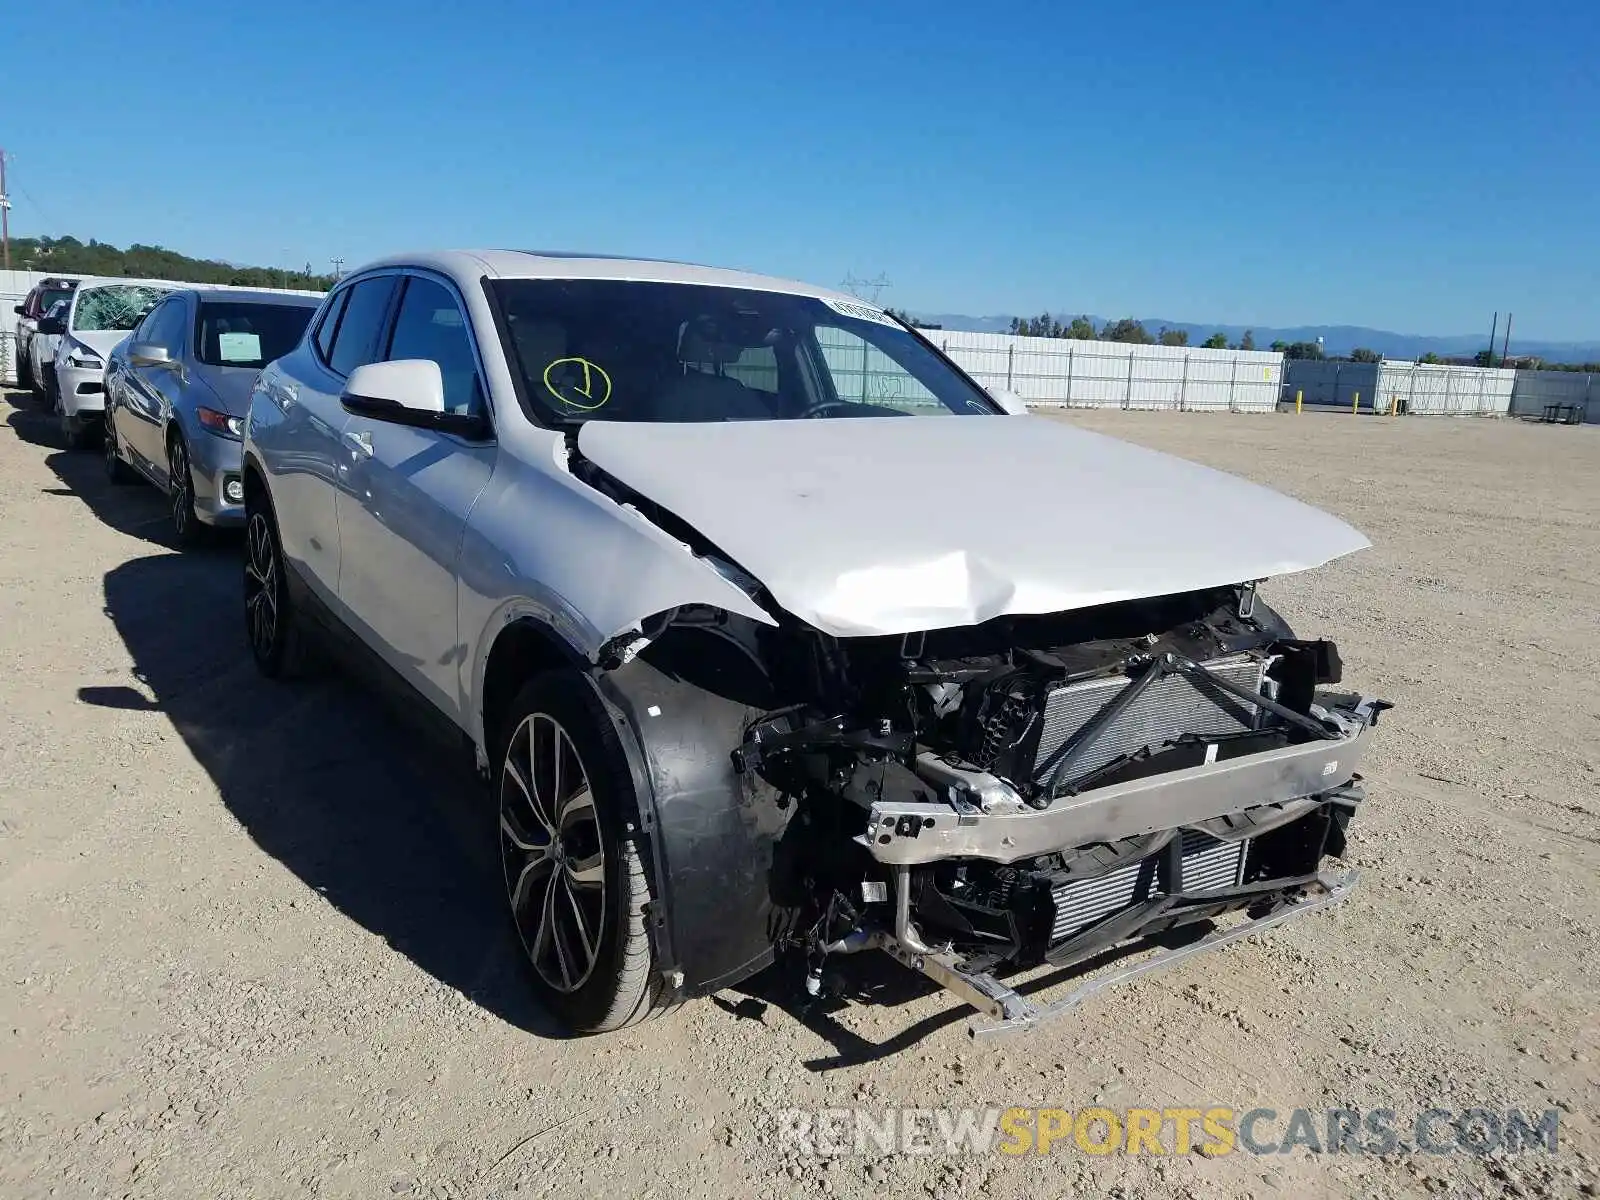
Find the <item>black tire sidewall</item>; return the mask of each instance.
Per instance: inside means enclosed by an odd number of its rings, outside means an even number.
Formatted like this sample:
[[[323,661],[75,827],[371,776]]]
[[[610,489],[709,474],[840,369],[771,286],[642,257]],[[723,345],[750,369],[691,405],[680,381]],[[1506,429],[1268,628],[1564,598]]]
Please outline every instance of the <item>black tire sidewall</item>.
[[[187,446],[181,433],[174,435],[168,445],[168,477],[169,501],[175,501],[174,492],[178,486],[173,477],[172,467],[175,455],[181,454],[184,473],[182,492],[185,514],[185,524],[180,528],[176,516],[176,503],[169,503],[169,517],[179,546],[192,546],[203,537],[203,528],[194,507],[192,469]],[[272,527],[276,533],[275,521]]]
[[[591,977],[575,992],[561,993],[545,984],[525,952],[520,956],[543,1002],[575,1032],[593,1032],[614,1026],[602,1023],[617,1005],[625,957],[638,943],[629,937],[631,894],[623,854],[624,846],[643,857],[637,826],[638,798],[620,738],[593,683],[577,670],[556,670],[536,676],[520,689],[498,731],[493,781],[497,823],[506,750],[516,729],[532,712],[544,713],[558,721],[571,739],[587,773],[596,808],[605,859],[604,909],[606,917],[599,954]],[[521,943],[508,907],[520,952]]]
[[[262,654],[250,632],[248,605],[244,610],[247,640],[254,660],[260,672],[268,678],[281,679],[289,675],[291,626],[293,618],[288,597],[286,569],[274,510],[264,499],[257,498],[247,502],[245,533],[246,538],[245,561],[249,563],[249,547],[250,525],[258,514],[265,520],[274,563],[274,597],[276,612],[273,642],[266,654]]]

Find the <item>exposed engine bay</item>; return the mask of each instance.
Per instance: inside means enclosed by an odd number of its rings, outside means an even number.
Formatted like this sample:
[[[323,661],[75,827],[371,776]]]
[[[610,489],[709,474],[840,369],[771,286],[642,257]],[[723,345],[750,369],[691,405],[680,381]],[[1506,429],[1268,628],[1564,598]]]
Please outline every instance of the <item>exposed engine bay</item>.
[[[1027,1027],[1052,1012],[1021,997],[995,976],[1011,969],[1075,964],[1114,946],[1243,911],[1251,922],[1169,952],[1181,956],[1340,899],[1349,883],[1319,873],[1323,857],[1342,853],[1345,827],[1363,796],[1356,768],[1366,731],[1387,704],[1324,690],[1340,681],[1341,663],[1332,643],[1297,639],[1247,585],[899,636],[833,638],[795,622],[773,628],[708,616],[693,638],[696,670],[742,677],[763,700],[730,759],[739,777],[774,789],[789,821],[772,854],[773,945],[814,994],[822,988],[826,963],[836,955],[877,948],[933,978],[988,1016],[997,1030]],[[680,612],[672,623],[693,630],[694,615]]]

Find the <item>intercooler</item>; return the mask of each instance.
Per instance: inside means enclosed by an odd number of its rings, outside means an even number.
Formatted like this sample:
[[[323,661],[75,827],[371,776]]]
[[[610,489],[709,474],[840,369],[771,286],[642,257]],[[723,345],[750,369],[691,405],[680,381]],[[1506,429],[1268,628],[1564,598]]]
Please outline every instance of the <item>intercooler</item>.
[[[1049,943],[1053,945],[1090,924],[1160,892],[1155,864],[1166,852],[1162,851],[1149,858],[1126,865],[1100,878],[1057,885],[1051,892],[1054,909]],[[1240,885],[1248,841],[1222,842],[1194,829],[1182,831],[1182,886],[1185,894],[1221,891]]]
[[[1186,674],[1169,673],[1153,681],[1122,714],[1073,759],[1070,774],[1078,777],[1147,747],[1154,753],[1187,733],[1203,738],[1241,733],[1256,727],[1259,708]],[[1045,784],[1054,765],[1052,758],[1065,742],[1133,683],[1120,674],[1061,686],[1048,693],[1043,707],[1041,731],[1033,771],[1037,783]],[[1254,692],[1259,692],[1269,660],[1240,656],[1201,664],[1209,671]]]

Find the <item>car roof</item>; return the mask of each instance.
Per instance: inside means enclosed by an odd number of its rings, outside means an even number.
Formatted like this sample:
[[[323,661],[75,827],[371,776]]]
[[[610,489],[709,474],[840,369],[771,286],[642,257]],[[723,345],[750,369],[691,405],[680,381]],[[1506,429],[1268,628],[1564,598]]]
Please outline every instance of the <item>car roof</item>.
[[[667,260],[555,251],[489,249],[432,251],[393,255],[365,265],[360,270],[411,266],[437,270],[465,284],[481,277],[504,279],[579,279],[685,283],[783,293],[860,304],[861,300],[834,290],[771,276]]]
[[[178,290],[199,297],[203,302],[256,303],[274,303],[299,307],[316,308],[324,298],[323,293],[237,287],[186,287]]]

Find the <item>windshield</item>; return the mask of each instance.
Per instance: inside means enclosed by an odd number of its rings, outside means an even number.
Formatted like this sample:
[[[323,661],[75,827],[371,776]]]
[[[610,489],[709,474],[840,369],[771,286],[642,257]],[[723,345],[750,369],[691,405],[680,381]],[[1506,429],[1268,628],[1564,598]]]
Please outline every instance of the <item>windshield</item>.
[[[290,352],[298,343],[316,309],[315,305],[299,305],[227,301],[201,304],[195,339],[198,360],[207,365],[227,367],[260,368]]]
[[[503,280],[492,283],[504,320],[507,354],[539,419],[568,423],[590,420],[688,422],[854,417],[994,414],[999,410],[982,391],[946,363],[923,341],[871,306],[779,293],[689,284],[601,280]]]
[[[155,286],[122,284],[87,289],[80,292],[73,318],[72,329],[79,331],[131,331],[151,308],[172,290]]]

